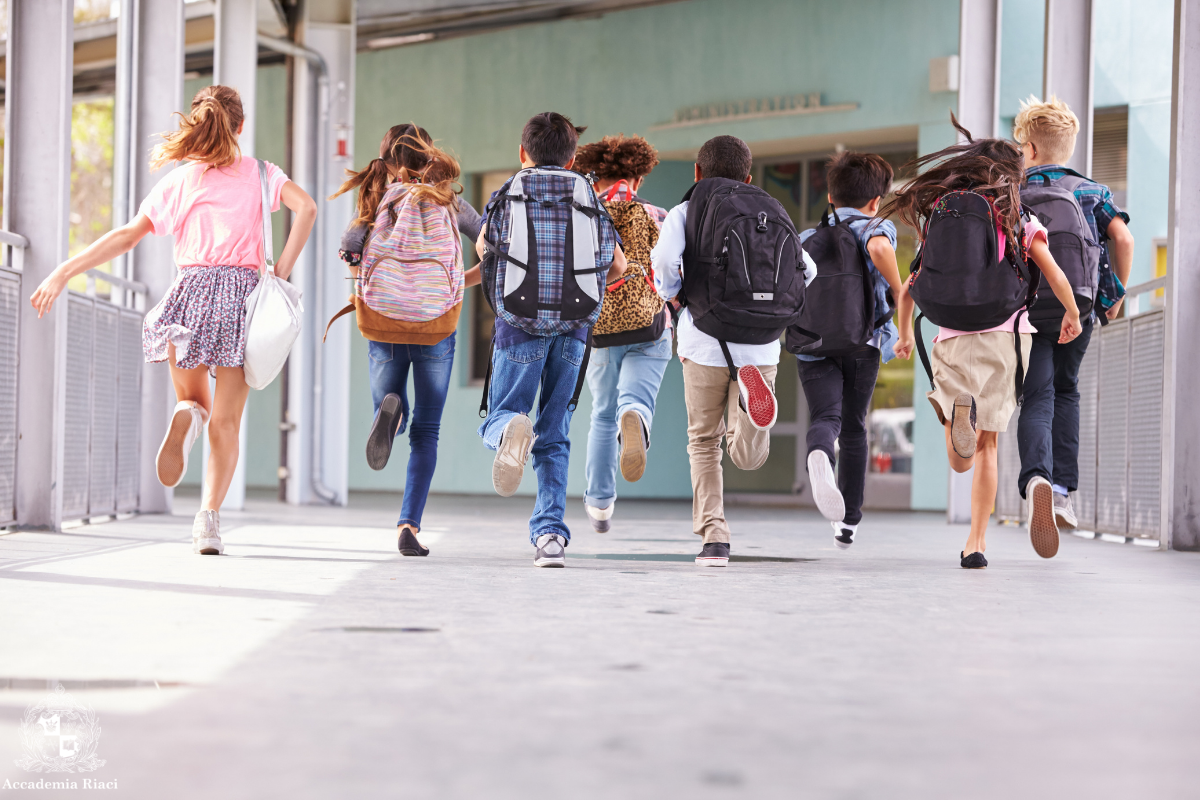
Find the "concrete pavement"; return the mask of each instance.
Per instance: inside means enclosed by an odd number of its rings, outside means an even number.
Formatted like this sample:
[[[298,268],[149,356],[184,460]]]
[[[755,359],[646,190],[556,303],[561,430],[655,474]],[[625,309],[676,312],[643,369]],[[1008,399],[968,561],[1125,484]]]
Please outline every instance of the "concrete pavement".
[[[810,511],[730,507],[734,560],[726,570],[697,568],[687,504],[621,501],[611,533],[592,534],[575,499],[567,570],[536,570],[525,530],[532,499],[433,497],[426,515],[429,559],[401,558],[394,550],[395,495],[356,495],[349,510],[286,507],[254,498],[243,514],[224,513],[226,557],[191,556],[189,533],[197,498],[179,498],[175,516],[146,516],[58,533],[0,535],[0,789],[4,796],[75,797],[82,791],[2,790],[3,783],[46,777],[19,769],[21,715],[57,681],[95,709],[103,732],[96,751],[107,763],[90,776],[119,786],[111,795],[133,798],[784,798],[1195,798],[1200,737],[1200,555],[1066,538],[1057,559],[1041,560],[1018,528],[993,528],[986,571],[963,571],[956,562],[966,531],[933,514],[869,513],[850,552],[833,548],[830,526]]]

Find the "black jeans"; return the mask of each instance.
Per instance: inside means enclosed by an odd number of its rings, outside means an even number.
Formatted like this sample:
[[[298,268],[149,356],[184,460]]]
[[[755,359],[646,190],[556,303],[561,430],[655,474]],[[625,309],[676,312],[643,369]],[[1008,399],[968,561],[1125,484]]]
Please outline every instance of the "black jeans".
[[[835,440],[840,441],[840,459],[838,463],[838,482],[845,502],[846,514],[843,520],[848,524],[857,524],[861,519],[868,459],[868,448],[866,420],[880,365],[880,352],[876,347],[865,346],[845,355],[826,358],[820,361],[797,360],[799,377],[810,409],[810,422],[807,434],[807,453],[822,449],[833,462]]]
[[[1079,470],[1078,466],[1080,407],[1078,384],[1079,368],[1091,338],[1094,322],[1090,319],[1083,321],[1081,334],[1070,343],[1058,344],[1058,332],[1033,334],[1029,362],[1024,380],[1024,398],[1018,421],[1018,442],[1021,464],[1019,493],[1024,497],[1028,482],[1035,476],[1040,476],[1073,492],[1078,488]]]

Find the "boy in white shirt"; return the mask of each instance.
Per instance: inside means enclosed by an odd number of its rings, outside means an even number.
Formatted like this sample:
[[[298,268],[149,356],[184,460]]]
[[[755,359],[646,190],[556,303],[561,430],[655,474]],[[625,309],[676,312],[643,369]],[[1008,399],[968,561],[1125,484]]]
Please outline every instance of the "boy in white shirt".
[[[769,430],[776,417],[774,383],[781,351],[778,338],[762,345],[721,341],[697,328],[686,305],[680,313],[677,328],[677,353],[682,362],[688,423],[688,447],[693,493],[693,532],[703,537],[703,547],[695,562],[703,566],[727,566],[730,534],[724,515],[721,439],[725,437],[732,462],[742,470],[756,470],[764,464],[769,454]],[[689,244],[685,233],[689,200],[685,200],[668,213],[652,254],[655,288],[664,299],[674,300],[683,286],[684,253]],[[718,136],[702,145],[695,166],[695,182],[712,177],[750,183],[752,158],[748,145],[734,136]],[[805,284],[815,278],[816,268],[807,254],[803,254]],[[737,382],[731,380],[730,361],[737,370]]]

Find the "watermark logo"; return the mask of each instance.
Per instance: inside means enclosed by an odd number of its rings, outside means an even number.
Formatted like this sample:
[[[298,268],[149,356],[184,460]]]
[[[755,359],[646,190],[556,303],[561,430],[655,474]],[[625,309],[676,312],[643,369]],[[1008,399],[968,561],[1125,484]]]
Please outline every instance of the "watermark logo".
[[[26,757],[14,761],[16,765],[28,771],[40,772],[91,772],[107,763],[97,757],[96,751],[101,731],[95,712],[89,707],[76,701],[60,684],[46,698],[27,709],[19,730]]]

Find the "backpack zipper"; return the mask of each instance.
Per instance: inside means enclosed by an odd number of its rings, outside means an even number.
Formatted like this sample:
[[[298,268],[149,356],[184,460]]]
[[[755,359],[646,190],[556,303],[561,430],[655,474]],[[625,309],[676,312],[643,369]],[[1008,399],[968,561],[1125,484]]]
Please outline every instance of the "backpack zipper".
[[[751,292],[753,292],[753,288],[751,283],[746,256],[745,253],[744,244],[740,237],[731,226],[731,232],[734,237],[738,239],[739,244],[742,254],[743,260],[743,264],[748,286]]]

